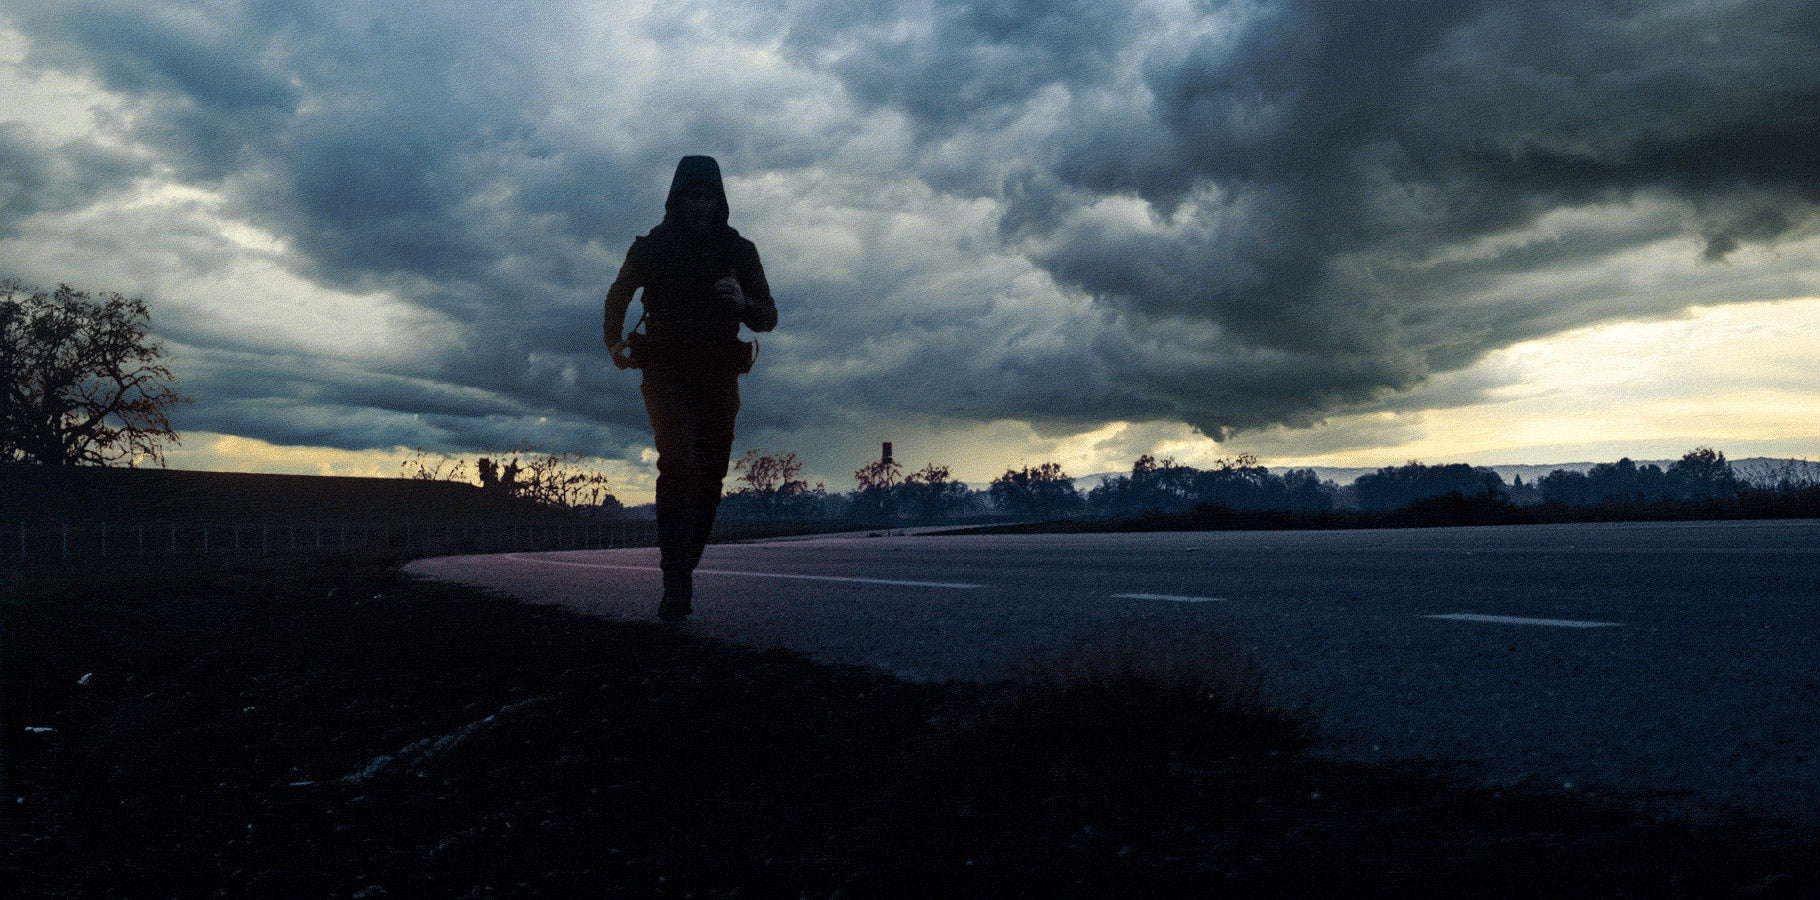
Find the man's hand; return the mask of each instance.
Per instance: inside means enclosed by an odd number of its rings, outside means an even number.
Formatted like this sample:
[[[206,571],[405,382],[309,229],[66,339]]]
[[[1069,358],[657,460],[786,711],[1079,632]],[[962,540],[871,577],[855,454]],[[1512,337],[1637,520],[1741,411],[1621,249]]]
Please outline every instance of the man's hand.
[[[748,302],[736,277],[728,275],[716,282],[712,289],[713,300],[730,303],[743,312]]]
[[[608,344],[610,356],[616,367],[622,370],[631,368],[631,361],[628,350],[629,342],[622,339],[614,341],[609,339]]]

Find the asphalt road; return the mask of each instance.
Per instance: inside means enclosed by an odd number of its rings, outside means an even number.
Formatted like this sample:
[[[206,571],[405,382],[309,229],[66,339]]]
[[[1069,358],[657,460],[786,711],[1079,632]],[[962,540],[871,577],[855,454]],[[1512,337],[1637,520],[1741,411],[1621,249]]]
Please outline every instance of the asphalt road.
[[[1495,783],[1530,782],[1621,799],[1665,815],[1712,816],[1735,808],[1820,827],[1820,521],[1614,524],[1365,531],[1008,536],[849,536],[710,547],[697,575],[697,614],[689,628],[732,642],[803,650],[819,659],[878,667],[912,679],[988,679],[1077,657],[1136,655],[1211,669],[1247,655],[1265,671],[1267,690],[1282,703],[1309,706],[1319,723],[1322,753],[1349,759],[1437,759],[1459,774]],[[442,557],[411,564],[416,574],[496,588],[517,597],[620,618],[650,619],[660,586],[654,550]]]

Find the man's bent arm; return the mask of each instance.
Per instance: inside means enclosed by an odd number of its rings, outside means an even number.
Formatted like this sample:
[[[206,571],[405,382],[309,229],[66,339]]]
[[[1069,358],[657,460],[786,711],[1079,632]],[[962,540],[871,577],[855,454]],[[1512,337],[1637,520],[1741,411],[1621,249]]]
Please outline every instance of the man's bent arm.
[[[735,275],[739,281],[747,302],[741,311],[741,321],[754,332],[768,332],[775,328],[778,320],[777,309],[755,247],[746,247],[737,259]]]
[[[603,340],[610,346],[623,339],[625,320],[631,302],[635,293],[644,282],[642,260],[635,241],[606,296],[604,305]]]

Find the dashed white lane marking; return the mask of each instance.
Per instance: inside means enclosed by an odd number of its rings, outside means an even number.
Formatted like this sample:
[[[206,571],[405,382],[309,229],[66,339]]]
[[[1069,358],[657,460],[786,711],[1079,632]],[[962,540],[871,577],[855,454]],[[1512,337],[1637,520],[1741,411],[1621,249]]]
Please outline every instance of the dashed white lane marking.
[[[1425,618],[1477,622],[1573,628],[1588,628],[1617,627],[1622,623],[1515,617],[1474,614],[1442,614],[1424,616]]]
[[[982,585],[974,584],[941,582],[733,570],[697,569],[695,574],[872,584],[953,589],[980,589]],[[1427,615],[1423,618],[1475,622],[1589,629],[1587,628],[1618,627],[1621,623],[1517,617],[1462,613]],[[661,571],[659,567],[591,563],[509,554],[506,559],[529,563],[594,569],[650,572]],[[1186,603],[1224,603],[1226,598],[1141,593],[1111,594],[1114,598]]]
[[[832,576],[749,571],[706,569],[697,568],[694,575],[717,575],[873,584],[954,589],[976,589],[983,586],[975,584],[868,578],[845,576]],[[516,561],[540,564],[613,570],[638,571],[661,571],[660,567],[619,565],[575,562],[542,558],[526,557],[514,554],[506,557]]]
[[[1195,603],[1224,602],[1224,598],[1169,595],[1141,593],[1112,594],[1113,597],[1118,598],[1165,601],[1170,602]]]
[[[977,589],[984,586],[978,584],[935,582],[908,580],[882,579],[844,576],[826,576],[730,570],[696,569],[696,574],[726,575],[820,581],[849,582],[904,586],[956,589]]]

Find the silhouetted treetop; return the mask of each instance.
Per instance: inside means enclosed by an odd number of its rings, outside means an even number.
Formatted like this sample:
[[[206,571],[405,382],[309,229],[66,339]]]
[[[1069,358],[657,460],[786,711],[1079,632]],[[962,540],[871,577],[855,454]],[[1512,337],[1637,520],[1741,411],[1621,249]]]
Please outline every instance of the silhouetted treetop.
[[[149,313],[145,301],[112,293],[94,295],[64,285],[51,292],[34,290],[12,280],[0,282],[0,461],[61,465],[123,463],[131,467],[146,459],[162,465],[164,447],[181,443],[168,417],[172,406],[189,401],[174,390],[174,374],[164,363],[164,349],[148,337]]]

